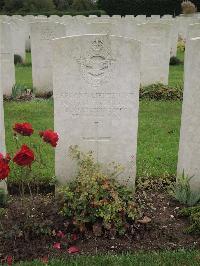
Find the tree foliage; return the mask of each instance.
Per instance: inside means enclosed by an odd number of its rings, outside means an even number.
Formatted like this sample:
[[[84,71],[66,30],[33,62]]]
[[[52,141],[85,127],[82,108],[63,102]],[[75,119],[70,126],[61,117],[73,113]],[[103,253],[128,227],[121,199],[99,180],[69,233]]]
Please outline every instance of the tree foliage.
[[[93,0],[0,0],[0,10],[2,10],[6,12],[12,12],[21,11],[30,12],[49,11],[56,10],[60,11],[69,10],[81,11],[85,11],[93,9],[95,5]]]
[[[179,15],[181,12],[181,4],[183,0],[98,0],[98,6],[99,8],[104,10],[109,14],[111,15],[116,14],[124,15],[128,14],[132,14],[137,15],[144,14],[149,16],[153,14],[157,14],[162,15],[166,14]],[[190,0],[197,6],[199,10],[200,8],[200,1],[198,0]]]

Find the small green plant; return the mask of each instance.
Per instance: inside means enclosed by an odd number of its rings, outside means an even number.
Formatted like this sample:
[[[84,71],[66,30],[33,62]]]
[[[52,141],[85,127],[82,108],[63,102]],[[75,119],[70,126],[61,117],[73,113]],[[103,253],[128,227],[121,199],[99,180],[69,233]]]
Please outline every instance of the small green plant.
[[[200,234],[200,205],[193,207],[185,208],[180,211],[180,215],[185,217],[189,217],[190,222],[191,224],[186,230],[187,233],[191,233]]]
[[[182,100],[183,94],[183,89],[180,85],[180,87],[172,87],[165,85],[164,85],[160,83],[156,83],[158,84],[153,84],[148,86],[142,87],[140,89],[140,99],[145,99],[164,100]]]
[[[21,56],[17,54],[15,54],[14,57],[14,63],[15,65],[20,64],[20,65],[23,64],[23,60]]]
[[[31,88],[30,89],[23,85],[17,84],[15,84],[12,89],[12,95],[11,95],[13,99],[17,99],[23,97],[30,98],[34,92],[34,90],[35,89]]]
[[[186,51],[185,50],[185,40],[184,40],[180,38],[179,37],[178,46],[177,44],[177,49],[182,52]]]
[[[59,189],[58,194],[58,199],[61,205],[61,214],[67,219],[72,221],[73,225],[81,232],[85,232],[88,228],[93,228],[94,234],[99,236],[105,231],[123,234],[127,231],[130,225],[134,223],[138,215],[138,208],[134,201],[133,192],[126,187],[121,185],[114,179],[122,170],[121,166],[113,163],[113,170],[108,174],[103,173],[100,165],[94,162],[93,153],[91,152],[87,154],[80,152],[77,146],[75,146],[70,148],[71,157],[77,161],[79,170],[75,180],[71,182],[67,185]]]
[[[170,58],[170,65],[175,66],[173,65],[178,65],[182,64],[181,60],[175,56],[174,56]]]
[[[190,182],[193,177],[189,177],[184,174],[184,171],[183,174],[177,178],[177,183],[176,181],[175,185],[171,186],[171,188],[169,192],[171,196],[172,196],[178,201],[182,204],[185,204],[189,206],[193,206],[199,202],[200,198],[200,194],[197,190],[197,192],[191,190],[190,183]]]

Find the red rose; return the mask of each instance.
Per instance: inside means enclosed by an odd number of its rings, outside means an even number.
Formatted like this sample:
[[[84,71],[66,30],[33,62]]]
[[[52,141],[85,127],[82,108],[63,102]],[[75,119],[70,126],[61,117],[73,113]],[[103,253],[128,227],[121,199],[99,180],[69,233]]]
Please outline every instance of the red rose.
[[[12,256],[8,256],[7,259],[7,264],[8,266],[12,266],[13,264],[13,260]]]
[[[80,249],[76,246],[72,246],[68,248],[67,251],[69,254],[73,254],[81,252],[80,251]]]
[[[35,159],[34,152],[26,145],[22,145],[21,150],[17,152],[13,159],[13,160],[17,165],[22,166],[30,166],[34,160]]]
[[[13,128],[14,131],[24,136],[30,136],[32,135],[34,131],[31,124],[30,123],[26,123],[26,122],[24,123],[16,123]]]
[[[10,168],[8,164],[9,162],[8,156],[7,154],[5,158],[1,153],[0,155],[0,181],[5,179],[9,176],[10,170]]]
[[[57,145],[57,143],[59,139],[58,134],[52,130],[47,130],[39,132],[40,137],[42,137],[44,142],[46,142],[50,144],[52,145],[50,146],[56,147]]]

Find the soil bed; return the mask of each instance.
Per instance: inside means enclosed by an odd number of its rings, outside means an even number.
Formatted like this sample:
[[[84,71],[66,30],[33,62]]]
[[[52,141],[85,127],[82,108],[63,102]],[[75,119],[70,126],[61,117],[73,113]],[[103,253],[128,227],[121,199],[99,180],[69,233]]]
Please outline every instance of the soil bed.
[[[14,196],[9,202],[8,207],[7,218],[0,218],[0,224],[4,229],[2,232],[0,228],[0,260],[10,255],[13,256],[15,261],[24,260],[31,260],[41,258],[48,256],[49,258],[62,256],[63,254],[67,254],[67,248],[72,245],[79,247],[81,254],[93,254],[109,252],[118,253],[129,251],[134,252],[138,251],[163,250],[169,249],[174,250],[185,248],[200,248],[200,236],[186,234],[185,229],[189,226],[189,221],[185,218],[179,216],[178,212],[183,206],[174,201],[164,192],[156,192],[152,190],[150,191],[137,191],[136,198],[140,206],[143,206],[142,211],[144,216],[148,216],[152,221],[148,224],[142,224],[136,223],[130,234],[122,237],[112,237],[104,235],[100,237],[95,237],[92,232],[87,232],[83,235],[77,234],[78,239],[68,241],[65,248],[62,243],[61,251],[53,248],[54,243],[60,241],[52,233],[53,231],[58,232],[59,230],[70,235],[76,233],[69,228],[68,221],[64,220],[58,213],[58,207],[53,196],[49,195],[45,196],[38,196],[34,199],[34,203],[29,197],[25,199],[23,205],[20,198]],[[24,213],[29,211],[31,210],[28,217]],[[44,227],[48,230],[46,232],[42,231]]]

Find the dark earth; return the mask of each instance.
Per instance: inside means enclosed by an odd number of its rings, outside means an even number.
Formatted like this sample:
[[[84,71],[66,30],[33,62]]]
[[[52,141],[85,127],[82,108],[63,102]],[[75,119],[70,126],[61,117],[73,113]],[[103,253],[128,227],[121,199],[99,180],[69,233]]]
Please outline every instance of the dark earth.
[[[3,218],[0,212],[0,261],[5,259],[8,256],[13,256],[15,261],[28,260],[58,257],[68,254],[67,249],[71,246],[75,246],[79,248],[79,254],[98,254],[111,252],[114,253],[144,251],[154,251],[196,248],[200,248],[200,236],[184,232],[189,225],[189,220],[179,215],[179,210],[183,207],[169,196],[167,192],[163,191],[158,192],[153,190],[147,191],[142,190],[136,192],[136,201],[142,208],[142,216],[148,218],[146,223],[137,222],[131,227],[131,232],[122,237],[102,233],[101,237],[95,237],[92,231],[88,231],[81,234],[70,228],[68,221],[64,220],[62,216],[58,214],[58,206],[54,197],[50,193],[49,195],[37,196],[33,199],[27,197],[22,201],[20,197],[15,195],[9,201],[7,208],[7,216]],[[55,234],[59,231],[66,233],[66,238],[60,240]],[[53,248],[53,244],[61,241],[61,249],[57,250]]]

